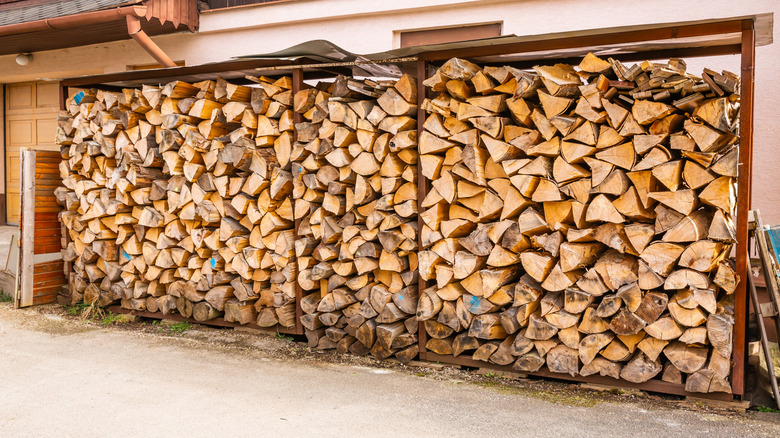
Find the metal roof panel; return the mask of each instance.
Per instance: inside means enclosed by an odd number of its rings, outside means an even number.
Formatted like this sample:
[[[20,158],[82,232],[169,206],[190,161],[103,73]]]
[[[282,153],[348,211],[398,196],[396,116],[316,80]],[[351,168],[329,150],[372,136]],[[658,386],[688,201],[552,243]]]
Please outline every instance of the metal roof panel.
[[[65,0],[61,1],[43,0],[28,0],[16,2],[0,4],[0,27],[8,25],[23,23],[71,15],[140,3],[142,0]]]

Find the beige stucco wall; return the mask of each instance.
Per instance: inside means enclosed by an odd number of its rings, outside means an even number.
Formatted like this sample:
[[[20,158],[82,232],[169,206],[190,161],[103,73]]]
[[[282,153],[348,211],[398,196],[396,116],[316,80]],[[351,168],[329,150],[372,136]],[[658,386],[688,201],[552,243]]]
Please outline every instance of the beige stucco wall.
[[[185,60],[187,65],[226,60],[233,56],[275,51],[312,39],[327,39],[351,52],[364,53],[384,51],[398,46],[398,31],[442,27],[474,23],[502,22],[504,34],[529,35],[597,28],[732,17],[780,11],[778,0],[627,0],[620,2],[609,0],[481,0],[299,0],[295,1],[203,13],[199,32],[156,37],[155,41],[176,60]],[[767,223],[780,223],[780,202],[775,195],[780,192],[780,126],[776,121],[776,96],[780,96],[780,42],[757,49],[756,74],[754,182],[754,207],[760,208]],[[126,70],[128,65],[151,63],[149,56],[132,41],[119,42],[47,52],[35,53],[33,62],[24,67],[16,66],[13,56],[0,56],[0,83]],[[709,59],[689,60],[689,70],[696,72],[705,66],[739,72],[739,60],[736,55]],[[780,41],[780,31],[775,27],[773,40]]]

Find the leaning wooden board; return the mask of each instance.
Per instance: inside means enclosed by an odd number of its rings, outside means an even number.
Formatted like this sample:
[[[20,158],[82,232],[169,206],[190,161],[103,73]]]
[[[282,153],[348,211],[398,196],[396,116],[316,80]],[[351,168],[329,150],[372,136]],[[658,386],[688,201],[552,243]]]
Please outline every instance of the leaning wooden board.
[[[21,174],[24,189],[22,196],[20,232],[20,256],[18,274],[18,292],[15,302],[17,307],[54,303],[61,290],[67,283],[64,273],[64,264],[61,252],[61,229],[58,213],[63,210],[52,195],[62,183],[58,168],[61,161],[60,154],[55,151],[42,151],[22,148]]]
[[[423,321],[426,341],[419,348],[530,372],[542,369],[581,376],[600,374],[636,383],[661,378],[695,392],[728,391],[735,273],[728,256],[733,240],[734,180],[736,176],[735,115],[738,109],[738,78],[726,72],[691,76],[682,60],[627,66],[588,55],[577,68],[561,64],[520,71],[509,67],[482,67],[452,58],[425,82],[433,94],[422,105],[427,114],[422,131],[416,132],[415,78],[384,82],[341,77],[291,95],[289,79],[256,78],[259,87],[243,87],[219,81],[90,94],[61,117],[59,135],[65,161],[61,168],[66,187],[56,193],[69,210],[62,215],[72,240],[64,255],[74,261],[73,298],[110,303],[120,299],[125,307],[268,325],[295,325],[294,285],[304,290],[302,322],[313,347],[408,360],[417,355],[417,321]],[[430,188],[417,212],[417,166]],[[416,296],[417,276],[436,284]]]
[[[451,59],[423,82],[433,95],[423,103],[427,116],[419,137],[420,166],[431,187],[422,204],[420,277],[436,284],[423,291],[418,312],[429,337],[425,348],[439,355],[469,355],[474,359],[534,373],[544,367],[555,373],[586,376],[597,374],[639,383],[658,377],[668,382],[684,384],[688,392],[730,392],[729,380],[736,276],[729,256],[734,239],[735,179],[737,175],[736,120],[739,104],[736,75],[705,70],[700,78],[687,73],[684,61],[675,58],[664,64],[646,62],[629,66],[587,55],[577,68],[567,65],[538,66],[527,72],[509,67],[481,67],[462,59]]]

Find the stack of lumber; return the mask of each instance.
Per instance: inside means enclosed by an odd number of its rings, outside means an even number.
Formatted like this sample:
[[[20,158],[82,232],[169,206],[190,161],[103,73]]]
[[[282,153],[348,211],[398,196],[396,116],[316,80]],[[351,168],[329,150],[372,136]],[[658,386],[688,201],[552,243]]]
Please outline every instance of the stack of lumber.
[[[706,70],[699,76],[688,74],[683,60],[629,65],[588,54],[577,67],[559,64],[521,70],[506,66],[484,68],[456,57],[448,61],[423,83],[432,92],[423,104],[427,115],[419,140],[420,168],[430,188],[421,205],[420,277],[434,284],[422,292],[417,313],[430,338],[425,348],[440,355],[470,355],[475,359],[534,373],[545,365],[551,372],[585,376],[599,374],[638,383],[654,378],[682,384],[691,392],[730,391],[729,379],[736,280],[730,253],[734,239],[735,180],[737,175],[736,118],[739,106],[738,76]]]
[[[417,161],[416,80],[406,75],[397,81],[372,81],[340,76],[332,83],[321,83],[316,87],[302,90],[295,95],[294,108],[304,120],[296,125],[297,140],[293,149],[293,163],[295,218],[300,220],[295,248],[299,271],[298,280],[305,295],[301,302],[303,312],[302,323],[311,346],[321,349],[337,349],[339,353],[370,354],[382,359],[394,356],[404,362],[413,359],[418,353],[416,312],[417,308]]]
[[[65,260],[73,262],[72,299],[106,305],[120,301],[123,308],[167,314],[175,310],[182,315],[204,321],[220,317],[236,323],[291,327],[295,325],[295,281],[294,246],[292,180],[289,163],[281,164],[275,158],[279,151],[290,151],[293,139],[292,82],[288,76],[278,79],[256,78],[256,87],[231,84],[221,79],[193,84],[177,81],[161,87],[151,86],[119,92],[89,91],[68,100],[68,109],[59,115],[57,137],[63,158],[60,168],[64,187],[57,190],[58,200],[66,207],[61,217],[71,240],[64,252]]]

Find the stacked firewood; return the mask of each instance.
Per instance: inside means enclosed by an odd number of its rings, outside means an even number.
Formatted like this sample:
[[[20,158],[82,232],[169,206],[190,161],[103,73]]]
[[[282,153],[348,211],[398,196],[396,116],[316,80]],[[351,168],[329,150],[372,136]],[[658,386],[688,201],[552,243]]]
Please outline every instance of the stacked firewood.
[[[688,74],[683,60],[629,65],[588,54],[577,67],[560,64],[521,70],[506,66],[482,68],[464,59],[450,59],[423,83],[433,93],[423,102],[427,116],[419,138],[420,168],[430,187],[423,202],[419,275],[433,284],[420,297],[418,313],[430,338],[426,349],[444,355],[470,354],[473,358],[533,373],[545,365],[552,372],[586,376],[598,374],[640,383],[658,377],[696,392],[729,391],[735,279],[730,253],[734,238],[735,181],[737,174],[736,120],[739,104],[737,76],[705,70],[700,77]]]
[[[65,260],[73,262],[72,299],[104,306],[119,301],[123,308],[167,314],[174,311],[202,322],[223,316],[226,321],[288,327],[295,326],[295,283],[294,246],[292,180],[289,163],[282,165],[274,158],[281,151],[291,151],[293,137],[292,82],[288,76],[278,79],[256,78],[256,87],[231,84],[221,79],[193,84],[177,81],[161,87],[151,86],[119,92],[88,91],[68,100],[68,110],[60,114],[57,138],[64,158],[60,168],[64,186],[55,193],[65,209],[61,216],[71,240],[64,252]]]
[[[294,108],[304,121],[296,125],[297,141],[293,150],[295,218],[300,220],[295,250],[299,267],[299,284],[306,294],[301,303],[303,312],[302,323],[311,346],[321,349],[337,349],[340,353],[370,354],[383,359],[395,355],[400,361],[409,361],[417,355],[417,255],[417,163],[416,80],[407,75],[396,81],[361,80],[340,76],[332,83],[322,83],[316,87],[302,90],[294,98]]]

